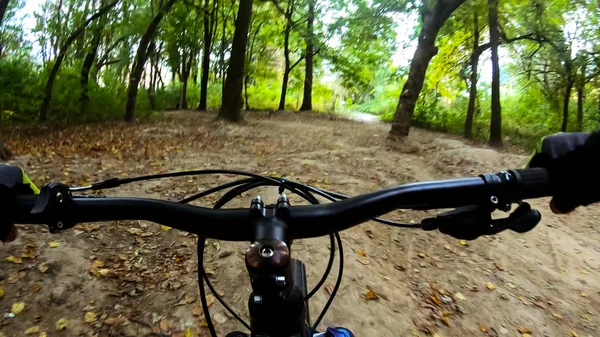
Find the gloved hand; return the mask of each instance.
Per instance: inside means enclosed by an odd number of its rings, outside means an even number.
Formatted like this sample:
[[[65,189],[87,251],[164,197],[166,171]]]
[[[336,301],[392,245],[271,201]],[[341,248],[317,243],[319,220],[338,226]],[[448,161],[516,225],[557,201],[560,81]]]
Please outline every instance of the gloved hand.
[[[35,194],[39,194],[39,189],[32,182],[21,168],[4,164],[0,164],[0,209],[9,205],[10,205],[15,196],[20,195]],[[13,241],[17,235],[16,227],[6,219],[2,219],[2,215],[0,215],[0,240],[6,242]]]
[[[543,167],[548,169],[550,182],[553,192],[553,198],[550,206],[555,213],[567,213],[579,206],[584,206],[600,201],[600,166],[598,165],[600,157],[600,130],[590,133],[561,133],[543,138],[528,164],[529,167]]]

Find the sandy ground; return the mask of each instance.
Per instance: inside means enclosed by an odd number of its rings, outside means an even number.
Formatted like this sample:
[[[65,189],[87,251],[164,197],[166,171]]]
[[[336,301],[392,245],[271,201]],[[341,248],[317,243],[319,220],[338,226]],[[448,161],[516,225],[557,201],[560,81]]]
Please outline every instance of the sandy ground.
[[[598,207],[583,208],[568,216],[552,216],[544,199],[532,202],[544,214],[543,222],[526,236],[508,232],[464,244],[437,232],[405,230],[367,223],[342,233],[346,263],[342,287],[320,327],[343,326],[352,329],[357,336],[600,336],[600,281],[600,245],[597,225],[600,213]],[[408,182],[468,176],[522,166],[527,156],[523,153],[494,150],[450,136],[415,129],[407,141],[391,144],[386,139],[388,127],[381,124],[342,120],[305,114],[284,113],[271,117],[257,113],[247,116],[248,125],[235,126],[213,122],[214,115],[179,111],[160,119],[131,125],[117,123],[50,129],[17,129],[7,132],[8,144],[18,155],[11,163],[24,166],[38,185],[54,180],[76,185],[111,177],[200,168],[228,168],[281,176],[351,195]],[[49,234],[43,226],[21,226],[18,241],[0,247],[0,336],[100,336],[208,336],[197,294],[195,236],[142,221],[85,224],[59,235]],[[245,307],[250,288],[242,256],[247,244],[208,241],[206,249],[206,266],[217,289],[231,306],[247,318]],[[154,197],[173,200],[234,178],[226,176],[167,179],[125,186],[105,194]],[[309,287],[317,282],[327,263],[328,238],[294,241],[293,254],[308,264]],[[220,336],[242,327],[216,302],[209,307]],[[337,272],[337,263],[325,285],[309,303],[313,319],[324,305]],[[433,212],[394,212],[387,217],[403,221],[417,221]],[[231,207],[247,206],[254,193],[232,201]],[[277,192],[260,190],[262,198],[273,202]],[[200,202],[206,206],[217,199],[216,195]],[[365,295],[374,289],[377,299]]]

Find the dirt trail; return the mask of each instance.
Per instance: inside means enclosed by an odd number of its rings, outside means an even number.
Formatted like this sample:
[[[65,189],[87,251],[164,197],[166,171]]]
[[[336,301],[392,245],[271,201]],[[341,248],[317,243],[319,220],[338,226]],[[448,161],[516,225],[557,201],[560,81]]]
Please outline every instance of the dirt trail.
[[[522,236],[507,232],[465,244],[439,233],[404,230],[367,223],[340,234],[344,243],[345,270],[341,289],[320,327],[339,325],[352,329],[357,336],[598,336],[600,317],[600,236],[596,227],[600,217],[599,207],[584,208],[567,217],[554,216],[548,212],[547,199],[533,202],[545,218],[535,230]],[[282,176],[351,195],[407,182],[465,176],[523,166],[526,154],[502,152],[467,143],[455,137],[418,130],[400,145],[386,142],[388,126],[305,114],[283,113],[273,118],[258,113],[247,116],[247,126],[235,126],[213,122],[214,115],[178,111],[160,119],[131,126],[117,123],[97,129],[93,126],[71,127],[59,130],[11,130],[8,145],[19,155],[12,163],[24,166],[38,184],[56,179],[76,185],[110,177],[199,168],[229,168]],[[81,226],[57,236],[38,226],[21,226],[21,235],[17,242],[0,247],[0,287],[5,291],[0,300],[0,336],[24,336],[27,329],[36,326],[50,336],[208,336],[197,296],[195,237],[140,220]],[[209,240],[205,252],[210,277],[227,302],[247,319],[245,306],[250,289],[243,261],[245,245]],[[175,199],[232,179],[232,176],[181,178],[149,182],[107,191],[107,195],[129,195]],[[308,264],[309,286],[315,284],[326,266],[329,240],[321,239],[294,241],[293,254]],[[216,302],[210,308],[219,335],[242,327]],[[255,193],[273,202],[276,192],[262,190],[234,200],[230,205],[246,207]],[[402,221],[418,221],[432,212],[395,212],[387,217]],[[314,319],[328,298],[324,288],[313,297],[310,310]],[[12,304],[24,302],[24,310],[15,317],[10,313]],[[63,317],[70,325],[58,333],[56,323]],[[380,298],[366,301],[367,288],[375,290]],[[326,284],[334,285],[337,264]],[[21,259],[21,263],[6,261],[9,255]],[[216,200],[216,196],[199,203],[207,205]]]

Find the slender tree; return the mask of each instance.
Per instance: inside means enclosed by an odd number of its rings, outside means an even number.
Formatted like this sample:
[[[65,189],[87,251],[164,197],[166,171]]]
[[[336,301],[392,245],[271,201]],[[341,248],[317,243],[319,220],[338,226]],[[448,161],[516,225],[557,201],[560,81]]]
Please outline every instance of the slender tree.
[[[234,122],[243,122],[243,117],[241,114],[241,97],[244,73],[245,57],[252,12],[253,0],[240,0],[237,18],[235,22],[235,29],[229,63],[220,112],[219,111],[218,119],[228,120]]]
[[[137,98],[138,88],[148,55],[149,46],[155,35],[159,25],[164,16],[170,11],[176,0],[167,0],[160,9],[149,25],[145,33],[141,38],[131,72],[128,91],[125,115],[125,120],[129,122],[133,122],[135,118],[135,107]]]
[[[501,128],[501,115],[500,92],[500,71],[498,53],[498,49],[500,42],[500,36],[498,26],[498,0],[488,0],[488,23],[490,34],[490,41],[492,68],[492,80],[491,111],[490,133],[489,142],[490,146],[498,147],[502,145]]]
[[[437,0],[432,9],[425,8],[422,10],[421,17],[422,24],[418,39],[417,47],[411,63],[407,80],[402,89],[390,132],[390,137],[394,138],[408,136],[412,117],[418,97],[422,89],[429,63],[438,51],[435,42],[438,33],[442,26],[455,10],[467,0]]]
[[[303,101],[299,111],[308,111],[312,110],[312,98],[313,76],[313,57],[315,52],[314,49],[314,33],[313,28],[314,24],[315,0],[308,0],[308,5],[307,28],[305,40],[306,47],[305,54],[305,75],[303,91]]]
[[[39,120],[44,121],[46,120],[52,94],[53,85],[61,65],[66,56],[67,50],[72,44],[85,30],[93,21],[101,17],[117,4],[119,0],[115,0],[110,3],[102,7],[93,15],[89,18],[77,29],[72,33],[61,47],[58,56],[50,73],[45,89],[45,94],[40,111]]]
[[[216,17],[218,9],[218,3],[216,0],[211,9],[209,0],[205,0],[204,4],[203,15],[204,19],[203,48],[202,65],[200,87],[200,101],[197,110],[202,111],[207,110],[207,99],[208,83],[210,68],[210,55],[212,50],[213,40],[213,36],[216,24]]]

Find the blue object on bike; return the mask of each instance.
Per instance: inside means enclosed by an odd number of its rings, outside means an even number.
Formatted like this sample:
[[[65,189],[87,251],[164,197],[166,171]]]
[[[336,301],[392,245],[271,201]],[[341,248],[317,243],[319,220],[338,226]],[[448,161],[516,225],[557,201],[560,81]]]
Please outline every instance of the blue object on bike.
[[[344,328],[328,328],[327,331],[326,337],[354,337],[353,333],[349,330]]]

